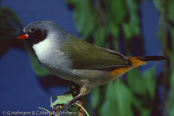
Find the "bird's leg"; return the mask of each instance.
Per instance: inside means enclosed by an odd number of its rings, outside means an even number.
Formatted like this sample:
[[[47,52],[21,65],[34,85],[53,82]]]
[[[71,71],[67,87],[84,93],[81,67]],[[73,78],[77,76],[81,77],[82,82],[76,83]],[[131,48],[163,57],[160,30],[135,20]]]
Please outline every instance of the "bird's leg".
[[[84,95],[81,93],[79,94],[71,100],[66,103],[60,110],[67,109],[68,106],[73,104],[74,103],[80,98]]]
[[[80,98],[84,95],[86,95],[90,90],[90,88],[85,87],[87,86],[82,86],[80,90],[80,93],[71,100],[66,103],[61,109],[55,109],[53,110],[59,111],[65,109],[67,109],[68,106],[73,104],[74,103]]]
[[[90,88],[86,87],[87,86],[82,86],[80,90],[80,93],[71,100],[66,103],[62,108],[58,109],[52,109],[55,111],[59,111],[65,109],[67,109],[69,105],[72,105],[73,104],[80,98],[84,95],[86,95],[88,92],[89,94]]]

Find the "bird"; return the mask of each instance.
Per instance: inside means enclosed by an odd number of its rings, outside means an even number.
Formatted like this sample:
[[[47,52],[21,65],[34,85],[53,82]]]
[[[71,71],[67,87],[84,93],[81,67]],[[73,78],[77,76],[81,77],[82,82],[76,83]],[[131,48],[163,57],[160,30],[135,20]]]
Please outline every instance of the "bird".
[[[138,67],[145,64],[150,61],[158,61],[167,59],[165,56],[142,56],[128,57],[110,49],[101,47],[94,45],[71,34],[56,23],[49,21],[36,21],[31,23],[22,30],[18,35],[17,39],[25,39],[31,44],[34,51],[39,60],[43,65],[44,67],[55,75],[61,78],[69,81],[73,81],[75,83],[80,86],[79,94],[66,104],[65,107],[73,103],[77,100],[83,96],[88,94],[93,88],[107,83],[121,76],[133,68]]]

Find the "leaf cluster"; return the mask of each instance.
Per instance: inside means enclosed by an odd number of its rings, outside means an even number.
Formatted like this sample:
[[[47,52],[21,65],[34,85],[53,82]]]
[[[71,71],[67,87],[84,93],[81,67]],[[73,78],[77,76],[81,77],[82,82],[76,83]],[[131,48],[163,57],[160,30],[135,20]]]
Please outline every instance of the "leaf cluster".
[[[84,39],[96,45],[101,46],[107,47],[111,49],[118,50],[118,44],[121,40],[121,48],[124,48],[123,52],[125,55],[143,55],[143,38],[141,32],[142,32],[140,23],[141,17],[142,19],[139,9],[141,3],[148,1],[140,0],[82,0],[66,0],[68,5],[70,9],[74,11],[74,18],[76,26],[79,32]],[[156,114],[161,115],[159,112],[167,107],[165,106],[161,107],[161,104],[159,100],[159,93],[158,89],[160,85],[165,89],[165,85],[163,85],[162,78],[165,74],[164,72],[161,72],[157,79],[155,73],[155,65],[142,74],[137,68],[127,73],[127,80],[116,80],[104,86],[96,88],[92,91],[92,102],[94,110],[94,115],[112,115],[125,116],[138,115],[144,116]],[[173,42],[174,38],[173,29],[174,25],[173,20],[174,22],[173,8],[174,4],[173,0],[166,1],[166,6],[163,5],[165,0],[154,0],[152,1],[159,13],[161,17],[165,17],[164,21],[166,25],[161,27],[162,23],[161,21],[159,25],[160,27],[158,36],[162,42],[162,46],[167,46],[165,51],[168,55],[167,56],[171,62],[171,64],[174,64],[173,59],[173,47],[174,43]],[[169,101],[170,109],[169,114],[173,115],[174,107],[173,103],[174,92],[172,84],[174,79],[173,72],[173,65],[167,64],[168,68],[168,76],[163,78],[168,78],[167,82],[169,82],[169,78],[170,76],[171,87],[165,91],[171,90]],[[164,29],[167,30],[167,39],[165,36]],[[135,50],[139,52],[139,54],[134,53]],[[139,49],[132,49],[136,46]],[[138,41],[136,45],[134,45],[135,41]]]

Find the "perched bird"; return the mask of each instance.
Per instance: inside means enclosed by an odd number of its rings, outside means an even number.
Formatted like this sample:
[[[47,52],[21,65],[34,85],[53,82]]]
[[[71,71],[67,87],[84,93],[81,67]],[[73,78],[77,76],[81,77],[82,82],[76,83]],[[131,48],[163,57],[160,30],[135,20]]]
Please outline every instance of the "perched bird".
[[[84,95],[88,94],[91,90],[93,88],[97,86],[102,85],[111,81],[119,77],[131,69],[135,67],[139,67],[139,66],[144,65],[149,61],[157,61],[166,59],[164,56],[148,56],[128,57],[121,54],[112,50],[96,46],[89,43],[71,34],[58,25],[52,22],[48,21],[36,21],[38,22],[33,22],[24,28],[17,38],[18,39],[26,39],[31,43],[34,50],[38,58],[45,68],[57,76],[66,80],[72,81],[81,86],[79,95],[76,96],[76,97],[66,104],[66,107]]]

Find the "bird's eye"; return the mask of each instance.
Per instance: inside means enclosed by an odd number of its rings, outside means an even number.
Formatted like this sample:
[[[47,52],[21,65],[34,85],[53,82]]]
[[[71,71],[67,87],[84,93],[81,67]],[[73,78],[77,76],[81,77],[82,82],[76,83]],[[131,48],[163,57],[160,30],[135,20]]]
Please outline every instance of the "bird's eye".
[[[36,29],[33,27],[31,28],[30,29],[29,31],[32,33],[35,32]]]

